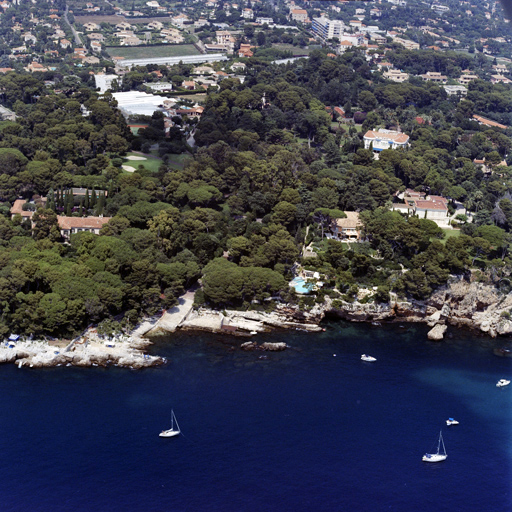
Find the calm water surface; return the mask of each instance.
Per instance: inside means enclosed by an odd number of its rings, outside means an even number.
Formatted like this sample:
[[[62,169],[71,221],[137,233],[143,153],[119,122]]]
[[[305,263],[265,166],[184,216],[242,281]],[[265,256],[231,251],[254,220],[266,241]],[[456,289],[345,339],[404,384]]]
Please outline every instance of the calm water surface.
[[[145,370],[56,368],[40,370],[17,369],[13,364],[0,367],[1,400],[0,431],[0,512],[21,511],[141,511],[418,511],[509,512],[512,508],[512,387],[496,389],[498,379],[512,376],[512,360],[493,356],[493,349],[508,343],[453,330],[441,344],[427,341],[424,326],[375,326],[331,323],[322,334],[287,332],[258,336],[258,341],[286,341],[292,348],[279,353],[243,352],[234,348],[242,339],[205,334],[178,334],[153,346],[152,352],[169,357],[166,367]],[[422,455],[433,447],[442,428],[448,455],[447,462],[429,465],[421,462]],[[169,427],[173,407],[184,436],[171,439],[158,438],[159,431]],[[362,352],[377,357],[375,364],[359,361]],[[447,417],[456,417],[461,425],[447,428],[444,424]]]

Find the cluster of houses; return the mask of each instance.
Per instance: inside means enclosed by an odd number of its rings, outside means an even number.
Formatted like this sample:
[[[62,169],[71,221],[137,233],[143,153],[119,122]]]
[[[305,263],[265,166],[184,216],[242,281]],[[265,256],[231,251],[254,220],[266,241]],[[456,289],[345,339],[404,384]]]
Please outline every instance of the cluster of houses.
[[[430,195],[423,192],[417,192],[407,188],[404,192],[395,194],[395,200],[392,204],[392,210],[411,216],[418,216],[419,218],[431,220],[437,224],[440,228],[451,228],[451,219],[448,208],[449,200],[442,196]],[[362,225],[358,212],[344,211],[346,217],[333,219],[326,235],[327,238],[339,241],[348,242],[356,242],[361,239]]]
[[[111,218],[101,216],[97,217],[93,216],[89,217],[72,217],[59,215],[57,218],[58,224],[62,239],[67,242],[72,234],[83,232],[89,232],[95,234],[99,234],[102,227],[109,222]],[[48,198],[38,196],[31,201],[20,199],[15,200],[13,205],[10,210],[12,220],[19,215],[23,220],[30,221],[33,229],[34,223],[32,219],[34,211],[37,207],[45,207]],[[86,192],[84,189],[72,189],[74,197],[84,196]],[[32,206],[32,210],[24,210],[23,206],[28,203]]]
[[[176,28],[171,27],[167,27],[161,22],[156,19],[144,25],[132,24],[125,21],[115,24],[115,31],[112,36],[115,43],[120,46],[137,46],[151,42],[178,44],[185,42],[181,31]],[[106,36],[99,31],[101,27],[96,23],[92,22],[88,22],[83,25],[93,51],[101,51],[101,43],[105,42]]]
[[[393,210],[410,215],[415,215],[421,218],[434,221],[440,227],[447,228],[451,227],[448,206],[449,200],[443,196],[431,195],[421,192],[417,192],[407,188],[403,194],[396,194],[396,198],[403,200],[403,203],[394,202],[392,208]]]
[[[433,72],[429,71],[418,76],[424,80],[443,85],[448,95],[456,95],[463,96],[467,95],[467,85],[472,81],[480,78],[468,69],[462,71],[462,72],[459,78],[454,80],[460,85],[446,85],[450,79],[445,75],[439,72]],[[412,75],[397,69],[389,62],[378,64],[379,69],[388,68],[383,73],[383,77],[394,82],[399,83],[407,81]],[[501,73],[509,72],[505,65],[494,65],[493,69],[497,71],[497,74],[491,74],[490,83],[503,83],[507,84],[512,83],[512,81]]]

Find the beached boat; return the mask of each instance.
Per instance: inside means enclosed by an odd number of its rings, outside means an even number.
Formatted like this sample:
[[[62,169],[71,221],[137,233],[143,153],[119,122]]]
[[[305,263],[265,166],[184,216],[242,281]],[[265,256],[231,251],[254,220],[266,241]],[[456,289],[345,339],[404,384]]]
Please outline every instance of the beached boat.
[[[171,428],[167,430],[160,432],[159,436],[162,437],[172,437],[176,436],[180,434],[180,431],[179,426],[174,413],[172,409],[171,414]]]
[[[459,423],[459,421],[458,421],[453,418],[448,418],[450,419],[446,420],[446,423],[448,426],[453,425],[458,425]]]
[[[442,432],[440,432],[438,441],[437,446],[437,452],[433,453],[427,453],[423,456],[422,460],[426,462],[440,462],[446,460],[447,455],[444,443],[442,436]]]
[[[510,380],[502,379],[501,379],[497,382],[496,386],[498,387],[502,387],[506,386],[510,384]]]
[[[376,361],[376,358],[365,354],[364,353],[361,357],[361,360],[371,362]]]

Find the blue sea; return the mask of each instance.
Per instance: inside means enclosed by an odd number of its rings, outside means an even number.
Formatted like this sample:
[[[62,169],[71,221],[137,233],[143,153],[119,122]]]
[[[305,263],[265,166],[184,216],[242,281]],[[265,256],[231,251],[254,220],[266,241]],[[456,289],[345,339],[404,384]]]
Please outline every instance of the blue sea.
[[[244,339],[201,333],[180,333],[156,342],[151,351],[169,358],[166,366],[138,371],[115,368],[85,368],[18,369],[15,365],[0,366],[1,411],[0,420],[0,512],[76,511],[118,512],[217,511],[390,511],[511,512],[512,504],[512,387],[496,388],[499,378],[512,378],[512,359],[497,357],[492,350],[511,342],[506,339],[495,340],[452,328],[443,342],[428,342],[425,326],[378,326],[332,322],[319,334],[291,331],[255,336],[258,341],[285,341],[291,347],[282,353],[244,352],[237,348]],[[420,458],[436,444],[441,428],[449,458],[440,464],[424,464]],[[167,440],[157,434],[169,427],[173,408],[184,435]],[[359,360],[363,352],[378,358],[373,364]],[[447,427],[444,421],[453,416],[461,425]]]

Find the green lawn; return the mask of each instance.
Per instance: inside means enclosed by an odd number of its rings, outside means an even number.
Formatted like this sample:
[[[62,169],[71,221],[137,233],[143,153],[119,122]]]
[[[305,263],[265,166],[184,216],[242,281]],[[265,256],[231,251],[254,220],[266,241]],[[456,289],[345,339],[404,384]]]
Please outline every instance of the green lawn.
[[[156,156],[158,151],[152,151],[151,154],[145,154],[141,152],[133,152],[127,153],[127,156],[132,156],[145,157],[147,160],[129,160],[125,158],[123,160],[123,164],[131,166],[137,169],[139,165],[143,165],[148,170],[152,172],[157,172],[160,166],[163,162],[162,158]],[[186,152],[182,154],[169,154],[168,164],[172,169],[182,170],[184,167],[185,161],[192,156]]]
[[[443,240],[440,241],[444,244],[445,242],[446,244],[447,239],[451,238],[452,237],[458,237],[460,234],[460,230],[456,229],[442,229],[442,230],[445,234],[445,236]]]
[[[112,57],[123,57],[127,59],[131,59],[159,57],[171,57],[195,55],[200,55],[200,53],[193,44],[173,45],[168,45],[143,46],[133,47],[106,47],[106,52]]]
[[[127,153],[127,156],[134,156],[143,157],[147,160],[133,160],[123,159],[123,164],[131,166],[137,169],[139,165],[143,165],[146,169],[152,172],[157,172],[159,168],[162,163],[162,159],[149,155],[137,152]]]
[[[278,43],[274,43],[271,47],[282,51],[291,51],[294,56],[299,55],[309,55],[309,54],[311,50],[291,45],[291,44]]]

